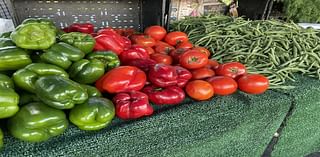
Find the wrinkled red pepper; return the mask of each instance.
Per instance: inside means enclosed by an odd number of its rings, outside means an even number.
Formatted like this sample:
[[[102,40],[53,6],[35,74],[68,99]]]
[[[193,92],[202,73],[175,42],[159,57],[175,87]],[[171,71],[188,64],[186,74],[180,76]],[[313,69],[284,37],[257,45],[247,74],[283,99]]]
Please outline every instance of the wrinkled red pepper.
[[[133,92],[125,93],[120,93],[116,95],[113,99],[113,101],[115,105],[116,110],[116,114],[119,118],[124,119],[133,119],[140,118],[140,117],[152,115],[154,110],[152,106],[149,103],[148,96],[144,93],[137,91],[131,91]]]
[[[112,36],[115,41],[124,49],[126,45],[125,42],[126,42],[122,36],[118,34],[115,30],[108,28],[104,29],[100,29],[98,32],[98,35],[103,35],[101,34]]]
[[[121,45],[121,44],[117,42],[112,35],[101,34],[95,37],[96,43],[94,49],[95,51],[99,51],[110,50],[119,55],[124,51],[124,49]]]
[[[154,103],[154,104],[161,105],[167,104],[168,105],[175,105],[181,103],[185,98],[185,94],[182,88],[175,86],[171,86],[163,88],[159,88],[154,86],[146,86],[142,91],[148,95],[150,101]]]
[[[164,87],[173,86],[177,84],[178,82],[178,75],[176,70],[173,66],[164,64],[157,64],[150,68],[149,74],[148,72],[148,77],[151,83],[158,87]]]
[[[181,88],[183,88],[188,82],[192,77],[192,73],[186,69],[180,66],[174,66],[174,67],[176,70],[178,75],[177,82],[177,86]]]
[[[147,50],[140,46],[134,46],[128,50],[124,51],[120,54],[120,60],[123,65],[127,65],[128,62],[132,60],[141,59],[146,59],[150,58],[149,53],[148,54]]]
[[[127,50],[131,48],[132,47],[132,43],[130,39],[128,37],[122,36],[123,39],[125,44],[124,49],[125,50]]]
[[[63,30],[66,32],[80,32],[88,34],[90,34],[94,33],[94,25],[90,23],[82,23],[84,24],[79,23],[76,23],[72,24],[68,27]]]
[[[151,59],[134,59],[136,60],[131,60],[126,64],[128,65],[137,67],[145,72],[148,72],[152,66],[153,66],[158,63],[155,63],[157,62]]]

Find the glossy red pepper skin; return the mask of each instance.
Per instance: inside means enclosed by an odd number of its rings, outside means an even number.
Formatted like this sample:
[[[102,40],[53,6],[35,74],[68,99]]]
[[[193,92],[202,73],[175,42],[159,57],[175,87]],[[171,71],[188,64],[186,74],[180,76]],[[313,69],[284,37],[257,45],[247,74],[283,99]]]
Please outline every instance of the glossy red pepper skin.
[[[90,23],[85,23],[81,24],[79,23],[75,23],[71,25],[66,29],[64,29],[65,31],[70,32],[80,32],[88,34],[90,34],[94,33],[94,25]]]
[[[120,55],[120,60],[123,65],[127,65],[128,62],[132,60],[141,59],[148,59],[150,58],[149,54],[146,49],[142,48],[144,47],[135,46],[129,49],[130,50],[123,51]]]
[[[137,67],[145,72],[148,72],[152,66],[153,67],[156,63],[157,64],[154,60],[150,59],[136,59],[134,60],[130,60],[127,64],[127,65],[132,66],[133,66]]]
[[[116,41],[112,35],[111,35],[102,34],[95,37],[96,43],[94,49],[96,51],[105,51],[110,50],[119,55],[124,51],[124,48]]]
[[[177,84],[178,82],[178,75],[176,70],[173,66],[164,64],[157,64],[150,68],[149,74],[148,72],[148,77],[151,83],[158,87],[164,87],[173,86]]]
[[[176,70],[178,75],[177,82],[177,86],[181,88],[183,88],[188,82],[192,77],[192,73],[188,70],[180,66],[174,66],[174,67]]]
[[[97,80],[95,86],[102,92],[107,92],[112,94],[117,93],[134,91],[138,91],[142,89],[144,86],[147,80],[146,75],[144,72],[136,67],[132,66],[120,66],[109,71],[103,76],[98,80]]]
[[[108,28],[106,29],[102,29],[98,31],[98,35],[103,35],[101,34],[112,36],[115,41],[124,49],[126,45],[125,42],[126,42],[122,36],[118,34],[115,30]]]
[[[154,86],[146,86],[142,91],[148,95],[150,101],[155,104],[158,105],[174,105],[182,103],[182,102],[185,98],[185,94],[182,88],[181,88],[177,86],[171,86],[163,88],[159,88]]]
[[[152,115],[154,111],[153,107],[149,104],[148,96],[144,93],[137,91],[131,91],[133,92],[125,93],[120,93],[116,95],[113,99],[113,103],[115,104],[116,112],[117,117],[118,117],[125,120],[129,119],[133,119],[140,118],[140,117]]]
[[[124,49],[125,50],[127,50],[131,48],[132,47],[132,43],[130,39],[128,37],[122,36],[123,39],[125,44]]]

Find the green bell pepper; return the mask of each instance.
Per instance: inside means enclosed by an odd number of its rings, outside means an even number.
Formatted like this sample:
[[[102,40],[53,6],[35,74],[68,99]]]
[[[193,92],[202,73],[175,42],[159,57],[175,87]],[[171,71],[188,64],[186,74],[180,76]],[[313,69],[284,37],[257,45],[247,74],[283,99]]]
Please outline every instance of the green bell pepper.
[[[22,23],[23,24],[35,23],[38,24],[36,23],[51,25],[49,26],[54,26],[54,24],[52,20],[44,18],[27,18],[29,19],[25,19]]]
[[[95,87],[88,85],[86,85],[82,84],[81,86],[85,89],[86,89],[87,92],[89,97],[102,97],[102,95],[100,91]]]
[[[85,102],[88,98],[88,94],[87,94],[86,90],[77,83],[71,80],[61,76],[51,75],[53,76],[45,76],[38,79],[35,84],[35,91],[37,95],[40,99],[42,101],[46,104],[52,107],[59,109],[69,109],[73,108],[75,104],[81,104]]]
[[[24,106],[22,105],[28,104],[34,102],[41,102],[41,101],[35,94],[26,92],[21,92],[23,93],[19,93],[20,98],[19,101],[19,106]]]
[[[60,36],[60,40],[69,44],[80,49],[80,50],[86,54],[91,53],[95,45],[95,40],[91,35],[79,32],[70,32],[72,33],[67,33]]]
[[[11,46],[15,46],[15,45],[12,41],[11,39],[5,38],[0,38],[0,48],[3,47]]]
[[[89,84],[93,83],[97,80],[102,76],[103,76],[105,71],[104,68],[104,64],[101,62],[97,60],[92,60],[90,61],[86,59],[82,59],[72,64],[72,65],[69,69],[69,74],[72,79],[77,82],[85,84]]]
[[[19,108],[18,104],[19,102],[19,95],[13,90],[14,86],[13,82],[8,76],[1,74],[0,75],[0,119],[5,118],[11,117],[12,116],[16,113],[18,112]]]
[[[42,50],[50,48],[56,41],[56,30],[52,25],[45,23],[39,23],[27,22],[29,23],[22,24],[17,27],[11,34],[11,38],[14,43],[19,47],[26,49],[35,50]]]
[[[65,72],[65,70],[57,66],[49,64],[41,63],[32,63],[24,68],[17,71],[13,74],[13,79],[16,85],[20,88],[32,93],[35,93],[35,83],[39,77],[44,76],[54,75],[58,75],[67,78],[70,76]]]
[[[44,52],[40,57],[44,62],[50,63],[58,66],[64,68],[62,69],[67,69],[71,66],[72,62],[78,61],[82,59],[85,55],[82,51],[66,43],[61,42],[54,44],[50,49],[46,50],[44,50],[45,54]]]
[[[104,63],[105,69],[107,71],[108,71],[116,67],[120,66],[120,61],[117,55],[118,54],[116,54],[111,51],[98,51],[88,54],[86,58],[90,60],[94,60],[95,59],[99,60]]]
[[[27,65],[32,63],[32,61],[30,58],[30,57],[27,52],[22,49],[18,48],[14,46],[8,46],[10,47],[6,47],[0,48],[0,71],[15,70],[20,69],[26,66]]]
[[[0,35],[0,38],[9,38],[10,40],[10,36],[12,32],[11,31],[9,32],[5,32]]]
[[[69,114],[69,118],[71,122],[77,126],[82,130],[99,130],[106,127],[106,126],[110,124],[115,115],[115,109],[113,103],[109,99],[98,97],[90,97],[85,103],[78,105],[73,108]]]
[[[3,146],[3,133],[1,127],[0,129],[0,148],[4,147]]]
[[[68,126],[68,121],[64,112],[60,110],[52,108],[44,104],[39,102],[34,102],[36,103],[31,103],[24,106],[21,109],[15,116],[11,117],[8,121],[8,129],[11,134],[15,137],[24,141],[37,142],[45,141],[52,137],[57,136],[61,134],[65,131]]]

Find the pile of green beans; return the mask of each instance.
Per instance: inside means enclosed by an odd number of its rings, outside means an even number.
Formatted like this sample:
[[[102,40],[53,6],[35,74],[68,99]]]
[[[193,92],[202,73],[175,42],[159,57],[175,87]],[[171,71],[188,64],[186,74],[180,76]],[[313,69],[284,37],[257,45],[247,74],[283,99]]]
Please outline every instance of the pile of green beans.
[[[208,15],[199,17],[188,17],[171,25],[171,29],[186,32],[189,36],[191,42],[198,46],[203,46],[212,51],[212,58],[217,60],[222,63],[236,61],[240,62],[246,65],[250,73],[259,73],[268,77],[270,81],[270,89],[287,89],[293,87],[284,85],[287,80],[295,81],[295,73],[300,73],[304,75],[320,79],[320,31],[310,28],[304,29],[294,23],[286,23],[275,20],[260,20],[252,21],[241,18],[235,18],[224,16]]]

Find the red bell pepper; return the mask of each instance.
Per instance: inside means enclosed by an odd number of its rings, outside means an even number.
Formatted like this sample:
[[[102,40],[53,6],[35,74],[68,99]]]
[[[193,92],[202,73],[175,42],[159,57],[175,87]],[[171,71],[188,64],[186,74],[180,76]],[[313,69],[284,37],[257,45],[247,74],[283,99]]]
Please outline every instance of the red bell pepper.
[[[128,50],[124,51],[120,54],[120,60],[123,65],[125,65],[131,60],[142,59],[146,59],[150,58],[149,54],[146,49],[145,49],[141,46],[131,46],[133,47]]]
[[[192,73],[186,69],[180,66],[174,66],[174,67],[176,70],[178,75],[177,82],[177,86],[181,88],[183,88],[188,82],[192,77]]]
[[[99,51],[110,50],[119,55],[123,52],[124,48],[117,42],[112,35],[111,35],[102,34],[95,37],[96,43],[94,49],[95,51]]]
[[[141,70],[136,67],[132,66],[120,66],[109,71],[97,81],[96,82],[96,87],[102,92],[115,93],[128,92],[133,91],[137,91],[141,90],[144,86],[146,82],[146,74]]]
[[[154,110],[152,106],[149,103],[148,96],[144,93],[137,91],[131,91],[133,92],[125,93],[120,93],[116,95],[113,99],[113,103],[115,104],[116,112],[116,114],[119,118],[124,119],[133,119],[140,118],[140,117],[152,115]]]
[[[112,36],[115,41],[122,47],[125,48],[126,44],[124,43],[126,42],[125,39],[114,30],[110,28],[105,28],[107,29],[102,29],[98,31],[98,35],[103,35],[101,34]]]
[[[75,23],[71,25],[68,28],[64,29],[64,31],[69,32],[80,32],[88,34],[90,34],[94,33],[94,25],[90,23],[86,23],[80,24],[82,23]]]
[[[123,36],[122,37],[125,43],[124,50],[127,50],[131,48],[132,44],[131,40],[127,37]]]
[[[167,104],[168,105],[175,105],[181,103],[185,98],[185,94],[182,88],[175,86],[171,86],[163,88],[159,88],[154,86],[146,86],[142,91],[148,95],[150,101],[154,103],[154,104],[161,105]]]
[[[153,66],[158,63],[155,63],[157,62],[151,59],[137,59],[133,60],[130,60],[127,64],[127,65],[132,66],[133,66],[137,67],[145,72],[148,72],[152,66]]]
[[[178,75],[176,70],[173,66],[164,64],[157,64],[152,67],[151,67],[149,72],[148,75],[150,82],[156,86],[161,87],[175,86],[178,82]]]

